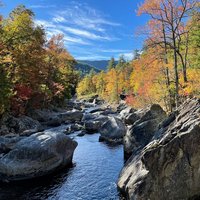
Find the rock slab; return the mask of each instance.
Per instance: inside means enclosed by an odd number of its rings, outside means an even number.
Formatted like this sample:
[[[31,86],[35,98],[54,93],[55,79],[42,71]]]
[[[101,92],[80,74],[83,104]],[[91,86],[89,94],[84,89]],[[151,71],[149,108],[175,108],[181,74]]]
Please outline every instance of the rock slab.
[[[124,137],[124,151],[125,157],[126,159],[130,157],[134,151],[135,151],[139,148],[144,147],[151,140],[154,135],[155,132],[158,128],[160,123],[161,123],[165,120],[167,116],[165,112],[161,107],[161,106],[157,104],[153,104],[145,109],[142,109],[137,111],[133,113],[135,121],[131,126],[129,126],[127,131]]]
[[[199,199],[200,195],[200,127],[200,99],[188,99],[184,104],[180,106],[176,112],[175,117],[171,116],[166,120],[162,124],[149,144],[139,151],[134,153],[128,160],[120,174],[118,182],[118,187],[127,199],[134,200],[142,200],[146,199],[153,200],[171,200],[178,199],[182,200],[195,199]]]

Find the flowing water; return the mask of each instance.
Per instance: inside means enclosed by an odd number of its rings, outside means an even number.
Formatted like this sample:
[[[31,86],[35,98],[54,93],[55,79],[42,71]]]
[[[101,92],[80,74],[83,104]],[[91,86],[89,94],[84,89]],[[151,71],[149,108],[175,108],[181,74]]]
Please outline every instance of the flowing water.
[[[123,146],[109,146],[106,144],[98,142],[99,134],[87,135],[82,137],[78,137],[74,133],[71,137],[79,143],[74,153],[73,162],[73,166],[69,169],[67,169],[59,173],[45,177],[41,179],[33,180],[26,182],[9,185],[0,185],[0,200],[41,200],[45,199],[52,200],[115,200],[119,199],[116,184],[119,173],[123,166]],[[47,131],[55,131],[57,132],[65,130],[66,126],[61,126],[57,128],[50,129]]]

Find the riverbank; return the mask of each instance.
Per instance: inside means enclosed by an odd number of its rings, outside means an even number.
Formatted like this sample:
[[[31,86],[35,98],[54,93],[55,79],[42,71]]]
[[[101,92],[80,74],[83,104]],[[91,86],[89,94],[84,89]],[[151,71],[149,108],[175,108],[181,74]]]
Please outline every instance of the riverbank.
[[[57,189],[49,188],[46,194],[53,199],[64,197],[69,194],[71,199],[96,199],[120,199],[116,186],[117,178],[120,173],[117,186],[125,199],[146,199],[150,197],[155,200],[162,195],[162,199],[184,199],[193,198],[199,195],[199,190],[198,185],[199,181],[198,170],[200,161],[198,152],[200,127],[200,100],[196,98],[186,100],[177,110],[168,116],[159,105],[154,104],[143,109],[136,110],[124,104],[121,104],[114,108],[100,101],[94,100],[90,102],[84,101],[71,101],[69,109],[50,112],[46,115],[44,111],[37,111],[38,115],[34,115],[35,119],[39,116],[40,123],[47,127],[48,122],[43,119],[56,120],[61,123],[48,123],[58,127],[54,128],[48,128],[44,131],[36,134],[42,135],[42,139],[46,135],[64,135],[70,142],[75,143],[77,142],[78,146],[75,151],[74,158],[70,157],[73,167],[66,172],[61,173],[64,178],[58,183],[52,183]],[[27,139],[36,135],[25,129],[29,134],[25,136],[18,134],[14,140],[12,135],[0,136],[0,145],[2,153],[0,160],[0,171],[1,169],[1,163],[9,152],[16,151],[15,148],[20,148],[20,140]],[[123,167],[124,158],[128,160]],[[32,145],[28,142],[26,148]],[[39,160],[41,155],[36,154]],[[18,154],[23,158],[24,154]],[[51,151],[56,149],[52,146]],[[148,189],[154,187],[153,191]],[[44,181],[48,177],[43,177]],[[36,184],[36,188],[41,187]],[[70,145],[64,145],[66,148]],[[5,188],[5,192],[9,188]],[[172,189],[176,186],[176,190]],[[42,195],[40,190],[39,195]],[[68,155],[64,153],[63,156]]]

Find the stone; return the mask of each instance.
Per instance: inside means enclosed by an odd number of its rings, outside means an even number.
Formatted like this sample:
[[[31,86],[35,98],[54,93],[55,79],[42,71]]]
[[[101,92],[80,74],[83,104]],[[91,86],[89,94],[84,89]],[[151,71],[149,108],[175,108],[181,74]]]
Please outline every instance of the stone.
[[[91,121],[86,121],[85,124],[85,130],[90,133],[98,132],[98,131],[101,126],[101,125],[100,121],[89,120]]]
[[[76,135],[79,137],[83,137],[86,133],[85,131],[82,131]]]
[[[57,117],[54,117],[48,121],[41,124],[52,127],[57,127],[61,125],[62,123],[60,118],[56,116]]]
[[[13,135],[12,137],[8,137],[8,135],[6,136],[1,136],[0,139],[0,154],[2,154],[3,152],[3,154],[7,153],[15,147],[16,143],[20,141],[20,140],[24,138],[25,137],[19,136],[15,136]]]
[[[102,141],[107,141],[111,142],[113,141],[122,139],[124,135],[126,132],[126,128],[122,121],[118,118],[114,117],[109,117],[107,121],[102,125],[99,131],[101,135],[100,136],[99,140]]]
[[[28,115],[32,118],[40,122],[46,122],[50,121],[56,117],[57,117],[57,112],[52,111],[47,109],[39,110],[41,109],[38,109],[30,111]]]
[[[2,127],[4,127],[3,130],[6,134],[2,134],[5,135],[10,133],[23,134],[24,131],[34,132],[38,132],[43,129],[42,128],[41,124],[36,120],[33,119],[27,116],[21,116],[17,118],[12,116],[10,116],[2,123],[4,123]]]
[[[25,180],[29,179],[43,176],[53,172],[64,167],[68,166],[72,163],[72,159],[74,151],[78,143],[72,140],[62,133],[41,132],[32,135],[23,139],[16,143],[14,147],[6,154],[0,158],[0,181],[6,181],[6,182],[10,181]]]
[[[0,135],[2,136],[6,135],[10,133],[9,129],[6,125],[2,125],[0,128]]]
[[[100,116],[94,119],[95,120],[90,120],[85,122],[85,130],[90,133],[98,132],[101,127],[102,126],[104,122],[108,120],[108,117],[106,116]]]
[[[200,99],[194,98],[185,101],[178,109],[175,114],[170,115],[161,125],[154,135],[150,143],[140,150],[136,152],[129,158],[120,174],[118,182],[118,187],[127,199],[134,200],[141,200],[145,199],[156,200],[164,199],[168,200],[181,199],[181,200],[196,199],[200,199],[200,171],[199,173],[200,165],[200,112]]]
[[[77,110],[72,110],[74,111],[71,111],[59,114],[59,116],[63,122],[66,121],[77,122],[81,121],[83,117],[83,113],[82,112]]]
[[[134,113],[127,114],[124,119],[124,123],[127,125],[132,125],[139,119],[141,118],[134,112]]]
[[[128,127],[127,131],[124,137],[124,150],[125,158],[128,159],[135,150],[136,152],[138,148],[142,148],[143,147],[151,140],[159,126],[166,118],[167,116],[165,112],[159,105],[155,104],[150,106],[145,109],[137,110],[139,111],[134,112],[135,117],[135,121],[133,125]]]
[[[127,106],[129,107],[127,107],[120,112],[120,117],[123,121],[125,119],[127,115],[136,111],[134,108]]]
[[[82,119],[82,121],[94,120],[94,119],[98,117],[99,116],[95,114],[85,113]]]

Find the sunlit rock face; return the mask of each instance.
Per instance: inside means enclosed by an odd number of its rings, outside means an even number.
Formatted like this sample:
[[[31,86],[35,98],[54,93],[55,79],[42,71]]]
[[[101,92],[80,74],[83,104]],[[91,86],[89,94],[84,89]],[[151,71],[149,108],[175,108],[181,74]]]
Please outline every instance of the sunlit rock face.
[[[158,129],[160,123],[162,123],[164,119],[165,120],[167,116],[165,112],[161,107],[161,106],[157,104],[154,104],[144,109],[139,110],[132,113],[125,118],[125,120],[132,121],[132,125],[128,127],[126,134],[125,133],[123,144],[124,142],[124,150],[125,158],[128,159],[132,154],[132,153],[148,144],[154,135],[156,130]]]
[[[4,181],[23,180],[37,177],[45,175],[63,167],[71,164],[72,162],[73,153],[78,143],[72,140],[62,133],[53,133],[46,131],[47,132],[42,132],[34,134],[28,137],[25,137],[14,144],[11,148],[6,151],[0,159],[0,180]]]
[[[122,139],[124,135],[126,132],[126,128],[124,124],[119,118],[115,117],[110,117],[101,127],[99,131],[100,132],[100,136],[99,140],[102,141],[113,142],[118,141],[122,141]]]
[[[200,196],[200,140],[200,100],[195,98],[186,101],[180,106],[174,115],[174,118],[172,115],[164,121],[149,144],[139,151],[132,155],[121,172],[118,182],[118,186],[121,191],[128,199],[141,200],[147,199],[154,200],[167,199],[165,200],[182,199],[184,200],[189,199],[194,199]]]

